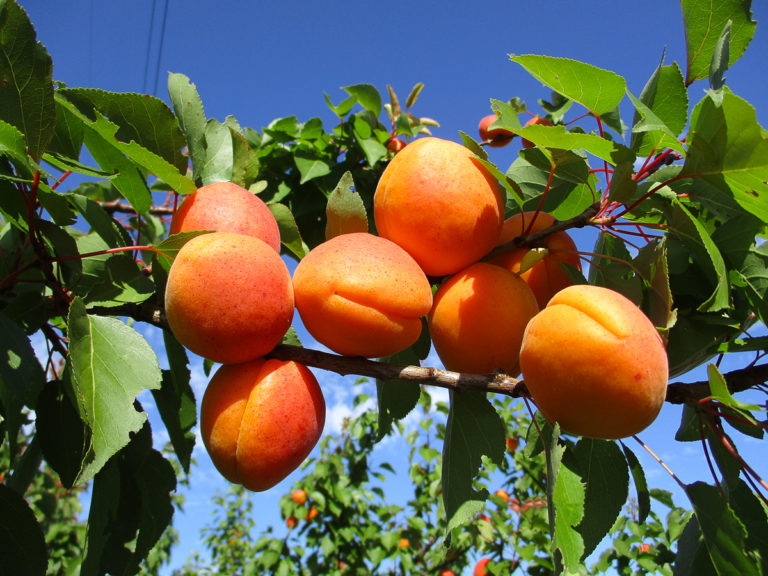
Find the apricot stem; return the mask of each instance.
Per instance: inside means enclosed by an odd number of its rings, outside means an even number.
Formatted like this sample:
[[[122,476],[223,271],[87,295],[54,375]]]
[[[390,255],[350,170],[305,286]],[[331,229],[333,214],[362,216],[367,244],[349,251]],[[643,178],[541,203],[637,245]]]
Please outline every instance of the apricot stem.
[[[663,468],[667,471],[680,487],[685,491],[686,486],[675,474],[661,459],[655,452],[641,440],[639,438],[636,434],[632,436]]]

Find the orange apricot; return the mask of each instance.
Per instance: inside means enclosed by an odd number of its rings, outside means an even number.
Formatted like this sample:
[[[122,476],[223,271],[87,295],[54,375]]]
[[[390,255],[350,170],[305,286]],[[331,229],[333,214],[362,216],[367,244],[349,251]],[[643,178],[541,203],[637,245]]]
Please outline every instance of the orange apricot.
[[[318,442],[324,426],[326,410],[322,392],[315,377],[307,367],[297,362],[258,358],[248,362],[222,365],[216,372],[207,386],[202,402],[200,423],[202,439],[215,467],[228,480],[253,491],[263,491],[277,484],[300,465]]]
[[[308,499],[308,496],[306,491],[302,489],[294,490],[291,497],[294,502],[300,505],[302,505],[306,503]]]
[[[489,131],[489,126],[499,118],[494,114],[490,114],[482,118],[479,124],[478,130],[481,141],[492,147],[502,147],[508,144],[514,136],[514,133],[501,128],[491,129]]]
[[[481,558],[476,564],[473,571],[473,576],[486,576],[487,572],[486,568],[491,559],[488,558]]]
[[[550,235],[542,241],[542,247],[548,251],[543,258],[530,265],[524,260],[532,248],[526,247],[514,249],[494,257],[489,262],[504,267],[521,277],[531,288],[541,309],[545,307],[551,297],[564,288],[573,284],[571,277],[563,266],[563,263],[581,271],[581,264],[575,243],[564,230]],[[502,245],[524,234],[529,235],[540,231],[555,223],[555,218],[547,213],[523,212],[516,214],[505,220],[498,244]]]
[[[545,308],[530,321],[525,331],[520,356],[520,365],[525,382],[538,407],[548,420],[559,422],[562,431],[584,436],[609,439],[623,438],[640,432],[653,422],[665,400],[668,375],[668,360],[662,339],[648,317],[632,302],[620,293],[603,287],[588,285],[573,285],[557,293]]]
[[[428,137],[415,140],[397,154],[382,173],[374,195],[374,219],[379,234],[403,247],[419,264],[427,275],[440,276],[452,274],[480,259],[496,245],[502,226],[504,205],[498,185],[493,176],[466,147],[454,142],[433,137]]]
[[[501,370],[515,377],[519,372],[519,352],[526,323],[539,311],[536,300],[531,290],[525,282],[504,268],[483,262],[478,262],[457,273],[442,284],[435,293],[433,306],[428,318],[428,326],[434,347],[446,368],[453,371],[486,374]]]
[[[276,220],[267,206],[260,198],[240,186],[230,182],[215,182],[202,187],[186,197],[173,216],[170,229],[171,234],[196,230],[205,230],[240,233],[256,237],[264,241],[276,251],[280,252],[280,234]]]
[[[243,362],[266,354],[279,343],[291,324],[294,310],[293,290],[289,271],[280,256],[264,242],[251,236],[222,232],[215,232],[196,237],[186,243],[178,253],[169,271],[165,294],[165,311],[170,328],[180,343],[195,353],[216,362],[227,363]]]
[[[300,261],[294,273],[293,280],[296,308],[306,328],[315,339],[337,353],[350,356],[379,357],[391,355],[408,347],[417,340],[421,332],[421,317],[428,313],[432,304],[432,290],[424,272],[407,252],[389,240],[366,233],[350,233],[337,236],[319,245]]]

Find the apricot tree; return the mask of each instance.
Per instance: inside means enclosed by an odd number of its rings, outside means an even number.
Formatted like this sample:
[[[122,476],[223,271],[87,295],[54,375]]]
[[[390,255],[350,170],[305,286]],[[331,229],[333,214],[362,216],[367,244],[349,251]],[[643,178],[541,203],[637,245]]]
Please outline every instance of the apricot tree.
[[[377,379],[377,407],[361,420],[376,433],[356,435],[367,453],[424,400],[423,385],[449,389],[445,426],[429,438],[427,474],[411,474],[415,489],[434,491],[438,524],[416,521],[408,535],[360,527],[364,541],[354,548],[354,573],[376,571],[382,552],[398,549],[404,571],[412,570],[413,550],[425,551],[421,571],[450,569],[443,559],[456,541],[468,547],[489,503],[510,502],[537,512],[518,533],[525,540],[503,539],[515,551],[516,565],[487,562],[486,573],[520,568],[534,574],[586,572],[585,560],[607,533],[624,535],[621,512],[633,484],[637,507],[633,530],[671,531],[665,553],[651,561],[663,571],[679,574],[760,574],[768,561],[767,484],[739,452],[734,437],[764,438],[768,369],[763,360],[768,260],[763,238],[768,217],[768,141],[752,107],[725,83],[725,72],[742,56],[756,30],[747,1],[682,0],[687,61],[659,65],[639,95],[632,94],[621,75],[571,59],[529,54],[509,57],[552,92],[533,119],[520,98],[490,102],[497,119],[488,127],[518,135],[504,148],[512,162],[504,169],[490,161],[483,143],[462,132],[457,142],[429,137],[434,121],[411,112],[423,86],[416,85],[403,104],[389,86],[387,104],[372,84],[347,85],[344,101],[325,100],[339,124],[327,132],[321,119],[280,118],[261,130],[241,126],[235,118],[209,119],[193,83],[180,72],[168,75],[169,105],[147,95],[65,87],[52,81],[52,61],[21,6],[6,0],[0,4],[0,334],[6,351],[0,364],[0,432],[2,439],[0,538],[4,569],[16,574],[43,574],[49,569],[45,525],[30,504],[31,488],[52,471],[65,489],[91,486],[91,499],[79,574],[137,573],[172,521],[174,489],[190,470],[198,403],[191,389],[186,337],[209,321],[213,304],[180,315],[193,321],[174,330],[175,297],[193,307],[216,289],[220,324],[242,327],[202,338],[205,345],[243,348],[262,338],[248,332],[276,319],[257,317],[270,307],[281,308],[282,328],[270,332],[253,354],[323,370]],[[415,312],[422,329],[389,357],[374,359],[301,347],[284,306],[292,289],[283,273],[284,298],[277,304],[266,296],[275,286],[259,286],[257,261],[275,260],[274,245],[240,234],[190,228],[169,233],[171,220],[196,190],[225,181],[255,194],[277,223],[283,259],[300,262],[330,238],[387,237],[414,258],[435,294],[463,269],[484,269],[503,254],[525,249],[517,268],[497,266],[489,276],[515,280],[544,259],[553,259],[573,284],[592,284],[628,300],[653,324],[667,354],[665,402],[685,405],[676,442],[699,442],[712,475],[680,486],[691,502],[692,514],[677,513],[674,527],[658,528],[644,471],[628,441],[571,435],[536,411],[536,395],[506,359],[490,364],[510,372],[460,373],[422,365],[431,345],[426,309]],[[212,256],[237,279],[235,295],[196,274],[177,286],[174,278],[187,249],[215,243],[223,235],[238,238]],[[550,239],[581,227],[598,232],[595,247],[574,267]],[[147,417],[137,395],[149,390],[170,440],[172,456],[155,450]],[[489,468],[514,467],[516,489],[508,501],[482,487]],[[494,333],[510,296],[493,280],[494,296],[471,295],[488,314],[487,332]],[[286,498],[282,505],[296,520],[349,505],[343,489],[322,508],[308,483],[301,487],[319,504],[302,512]],[[632,382],[637,366],[592,359],[591,371],[611,370]],[[500,243],[505,218],[531,214],[522,232]],[[161,332],[167,369],[135,325]],[[507,438],[524,438],[524,457],[505,458]],[[400,295],[397,282],[377,290],[355,285],[369,297]],[[265,443],[232,437],[238,426],[227,429],[228,450]],[[613,307],[590,304],[598,321],[610,326]],[[707,379],[698,383],[675,380],[705,364]],[[318,486],[334,471],[319,459],[313,473]],[[552,359],[590,348],[586,336],[575,349],[553,348]],[[523,419],[504,416],[512,397],[525,410]],[[619,111],[626,97],[634,109],[629,129]],[[509,528],[505,516],[494,515],[490,523],[499,531]],[[397,309],[367,307],[387,318],[399,318]],[[251,452],[235,457],[236,466],[257,460]],[[584,390],[597,395],[593,380],[582,375]],[[721,373],[723,357],[742,365]],[[453,188],[457,179],[470,184],[464,196]],[[605,562],[626,558],[618,546]],[[537,387],[551,385],[537,370]],[[578,385],[559,390],[578,396]],[[535,228],[545,213],[552,223]],[[628,350],[618,357],[645,358]],[[460,244],[443,243],[454,232]],[[540,494],[525,493],[537,481]]]

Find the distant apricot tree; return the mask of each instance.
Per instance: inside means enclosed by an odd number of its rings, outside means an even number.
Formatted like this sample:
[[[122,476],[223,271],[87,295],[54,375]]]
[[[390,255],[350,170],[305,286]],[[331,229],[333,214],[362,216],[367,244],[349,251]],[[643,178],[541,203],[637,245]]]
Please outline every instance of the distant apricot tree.
[[[569,59],[534,54],[509,57],[551,92],[536,115],[518,98],[490,103],[497,120],[485,128],[509,131],[510,166],[502,169],[488,160],[485,142],[463,133],[457,139],[498,188],[505,219],[521,213],[550,214],[552,223],[534,232],[532,227],[475,258],[482,261],[525,247],[517,275],[550,258],[549,237],[574,229],[589,228],[598,236],[593,251],[579,254],[582,268],[559,261],[572,283],[605,287],[634,302],[656,328],[667,352],[669,378],[664,401],[685,406],[675,441],[699,443],[712,476],[679,486],[690,500],[690,511],[677,507],[667,493],[651,490],[633,448],[649,449],[638,439],[583,438],[544,418],[519,374],[458,372],[422,365],[432,347],[426,317],[416,342],[386,358],[364,358],[304,348],[291,328],[266,357],[376,380],[376,409],[361,409],[339,437],[324,438],[297,485],[309,498],[301,505],[283,488],[280,509],[290,529],[284,539],[265,529],[255,540],[246,492],[236,488],[223,497],[206,541],[211,559],[190,559],[188,571],[243,574],[459,573],[484,556],[486,573],[570,574],[603,571],[757,575],[768,571],[768,485],[738,451],[736,437],[763,439],[766,427],[765,321],[768,314],[768,254],[763,240],[768,220],[768,139],[752,106],[725,83],[725,72],[743,55],[756,30],[748,1],[681,0],[687,55],[684,63],[660,63],[639,95],[632,94],[619,74]],[[172,545],[172,523],[178,482],[190,482],[199,399],[191,391],[188,351],[173,334],[164,310],[168,273],[181,248],[205,231],[168,233],[178,202],[210,182],[231,182],[259,196],[279,226],[282,258],[299,261],[331,236],[364,229],[376,235],[375,192],[385,170],[438,123],[412,113],[423,85],[417,83],[403,103],[389,86],[386,99],[369,83],[346,86],[341,102],[325,99],[337,124],[328,131],[320,118],[279,118],[260,130],[207,117],[194,83],[180,72],[168,75],[169,104],[147,95],[67,87],[52,81],[52,61],[23,9],[12,0],[0,2],[0,334],[5,352],[0,362],[0,551],[0,570],[13,574],[75,573],[84,576],[158,571]],[[386,485],[393,468],[369,463],[378,441],[405,432],[414,497],[402,506],[388,503]],[[153,448],[151,427],[138,395],[149,390],[171,444],[167,453]],[[71,496],[87,486],[92,491],[86,525],[63,536],[57,529],[76,509]],[[135,326],[138,322],[162,335],[164,364]],[[427,386],[449,389],[449,402],[433,407]],[[606,535],[613,543],[591,567],[585,562]],[[699,382],[676,381],[694,368],[706,366],[707,379]],[[618,109],[626,97],[635,110],[628,129]],[[436,291],[450,273],[429,274],[430,289]],[[403,420],[416,409],[421,423],[408,431]],[[41,505],[67,493],[66,507]],[[721,373],[723,357],[740,368]],[[409,210],[429,213],[428,201]],[[487,485],[498,472],[503,486]]]

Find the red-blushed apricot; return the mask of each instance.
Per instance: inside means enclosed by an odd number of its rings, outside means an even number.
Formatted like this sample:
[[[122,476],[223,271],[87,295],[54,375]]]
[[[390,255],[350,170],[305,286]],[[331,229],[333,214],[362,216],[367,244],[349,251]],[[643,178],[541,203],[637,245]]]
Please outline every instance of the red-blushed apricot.
[[[366,233],[351,233],[337,236],[319,245],[300,261],[294,272],[293,281],[296,308],[306,328],[315,339],[337,353],[349,356],[380,357],[391,355],[408,347],[417,340],[421,332],[421,317],[428,313],[432,304],[432,289],[423,271],[408,253],[391,241]]]
[[[397,154],[399,152],[407,145],[406,142],[399,138],[392,136],[387,140],[386,147],[389,152],[393,154]]]
[[[173,216],[170,229],[171,234],[196,230],[207,230],[245,234],[261,239],[278,252],[280,251],[280,234],[276,220],[267,206],[260,198],[240,186],[230,182],[215,182],[202,187],[186,197]]]
[[[531,266],[522,271],[524,260],[531,249],[527,247],[511,250],[493,258],[488,262],[504,267],[521,277],[532,289],[540,308],[544,308],[551,297],[564,288],[573,284],[571,277],[561,264],[566,264],[581,271],[581,264],[575,243],[565,231],[561,231],[547,237],[542,243],[548,254]],[[502,245],[524,234],[530,235],[549,227],[555,222],[555,218],[547,213],[523,212],[516,214],[505,220],[498,244]]]
[[[481,558],[476,564],[473,571],[473,576],[486,576],[487,572],[486,568],[491,559],[488,558]]]
[[[519,372],[519,351],[526,324],[539,311],[534,295],[525,282],[504,268],[479,261],[446,280],[435,293],[433,306],[428,318],[428,327],[435,349],[446,368],[454,371],[481,374],[493,373],[501,369],[515,377]]]
[[[293,492],[291,496],[292,500],[297,504],[302,505],[306,503],[308,499],[308,496],[305,490],[299,489]]]
[[[385,169],[378,183],[374,197],[374,218],[379,235],[400,245],[417,261],[427,275],[440,276],[452,274],[477,261],[496,245],[503,220],[503,201],[497,182],[488,170],[475,158],[470,150],[458,143],[433,137],[415,139],[397,154]]]
[[[575,285],[564,289],[553,297],[547,306],[529,322],[524,335],[520,358],[520,365],[526,385],[541,412],[551,421],[557,421],[563,431],[588,437],[614,439],[636,434],[652,423],[657,416],[665,399],[668,376],[668,360],[662,339],[647,316],[632,302],[620,293],[603,287],[587,285]]]
[[[246,361],[266,354],[279,343],[291,325],[294,309],[293,291],[290,274],[286,265],[275,250],[257,238],[236,233],[214,232],[196,237],[186,243],[178,253],[169,271],[165,294],[165,311],[170,328],[180,343],[196,354],[220,363],[233,363]]]
[[[316,379],[308,368],[297,362],[258,358],[248,362],[222,365],[216,372],[207,386],[201,405],[201,433],[204,444],[217,470],[228,480],[253,491],[267,490],[281,481],[304,461],[318,441],[324,426],[326,411],[323,395]]]
[[[548,119],[535,115],[525,123],[525,127],[533,125],[537,125],[552,126],[552,122]],[[526,139],[522,139],[522,146],[525,148],[531,148],[536,145],[530,141]]]
[[[492,147],[502,147],[507,145],[512,139],[514,137],[514,133],[501,128],[491,129],[489,131],[489,126],[495,122],[498,117],[494,114],[490,114],[482,118],[479,124],[478,130],[481,141]]]

